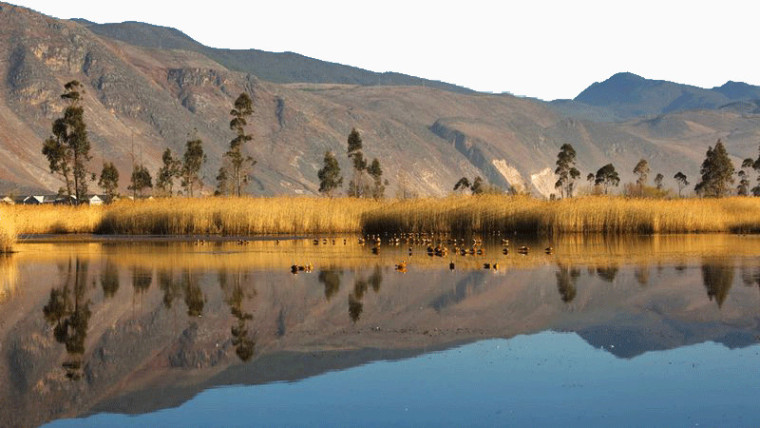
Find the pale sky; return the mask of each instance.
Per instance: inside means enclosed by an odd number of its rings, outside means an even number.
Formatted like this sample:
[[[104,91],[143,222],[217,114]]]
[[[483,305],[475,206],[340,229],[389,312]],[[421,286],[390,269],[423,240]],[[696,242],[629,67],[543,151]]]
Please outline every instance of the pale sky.
[[[760,84],[760,57],[758,53],[757,19],[760,14],[760,3],[753,1],[651,1],[541,0],[495,1],[474,0],[454,2],[440,1],[388,0],[377,2],[342,0],[290,1],[286,0],[202,2],[149,0],[112,1],[94,0],[18,0],[10,2],[59,18],[82,18],[99,23],[137,21],[177,28],[203,44],[214,47],[241,49],[252,48],[276,52],[291,51],[315,58],[381,72],[392,71],[453,83],[484,92],[507,92],[544,99],[573,98],[591,83],[604,80],[619,71],[629,71],[648,78],[668,80],[704,87],[719,86],[729,80]]]

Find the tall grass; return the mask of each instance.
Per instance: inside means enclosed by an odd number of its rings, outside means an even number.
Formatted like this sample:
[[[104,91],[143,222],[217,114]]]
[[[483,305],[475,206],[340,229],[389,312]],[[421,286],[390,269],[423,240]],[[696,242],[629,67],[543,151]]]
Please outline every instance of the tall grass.
[[[396,202],[365,214],[362,220],[365,232],[373,233],[387,231],[422,232],[486,233],[493,231],[547,234],[576,233],[630,234],[651,233],[760,232],[760,198],[750,198],[655,200],[616,197],[594,196],[553,201],[543,201],[528,197],[511,197],[486,195],[475,197],[452,197],[441,199],[422,199]]]
[[[75,233],[176,235],[208,234],[231,235],[254,235],[339,233],[426,232],[487,233],[495,231],[553,235],[566,233],[607,234],[697,233],[731,232],[742,233],[760,233],[760,198],[740,197],[720,199],[688,199],[670,200],[628,199],[620,197],[591,196],[557,201],[545,201],[523,196],[518,197],[487,195],[478,197],[464,196],[425,199],[373,201],[342,198],[279,197],[269,198],[179,198],[144,201],[122,201],[106,207],[90,207],[20,206],[6,208],[16,220],[16,232],[24,234]]]
[[[0,208],[0,253],[8,253],[13,251],[13,246],[16,241],[16,222],[14,213],[11,210]]]
[[[109,206],[94,232],[109,234],[147,234],[170,235],[206,234],[237,235],[306,234],[323,233],[348,233],[361,231],[361,215],[383,204],[370,200],[359,200],[297,197],[279,197],[275,198],[217,198],[156,200],[136,202],[125,201]]]

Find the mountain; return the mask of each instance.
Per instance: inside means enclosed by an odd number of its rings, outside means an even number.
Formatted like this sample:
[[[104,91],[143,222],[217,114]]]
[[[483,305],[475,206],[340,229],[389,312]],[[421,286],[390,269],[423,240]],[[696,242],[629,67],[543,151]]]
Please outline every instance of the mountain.
[[[612,118],[619,120],[624,120],[636,117],[658,115],[689,110],[713,110],[733,102],[760,99],[760,87],[740,82],[728,82],[722,86],[710,89],[658,80],[652,80],[630,73],[618,73],[603,82],[594,83],[578,95],[571,103],[582,117],[602,120]],[[585,105],[597,109],[597,111],[584,112]],[[566,102],[555,103],[567,112]]]
[[[448,86],[436,87],[428,81],[399,75],[402,80],[378,84],[378,74],[289,54],[218,50],[204,47],[177,30],[135,23],[105,25],[56,19],[19,7],[0,2],[0,182],[0,193],[36,190],[54,193],[63,183],[50,173],[40,147],[64,108],[60,98],[65,83],[76,78],[84,85],[85,118],[93,148],[90,169],[98,173],[104,160],[114,162],[124,178],[129,176],[133,161],[143,162],[155,177],[165,148],[181,154],[189,137],[202,138],[208,160],[202,170],[205,193],[212,193],[221,159],[234,135],[228,128],[230,107],[241,91],[251,94],[255,110],[247,128],[254,137],[247,150],[257,161],[248,191],[254,195],[317,194],[317,173],[326,150],[336,153],[345,176],[350,176],[351,164],[345,155],[347,134],[355,127],[363,134],[365,156],[381,159],[389,195],[446,195],[460,177],[480,175],[504,191],[512,187],[548,197],[554,190],[553,167],[561,144],[570,143],[575,147],[582,176],[613,160],[624,182],[633,179],[632,168],[640,158],[648,159],[653,172],[672,177],[679,169],[694,181],[707,146],[722,138],[735,161],[755,155],[760,137],[760,120],[750,104],[719,109],[681,110],[620,120],[621,112],[643,110],[635,104],[666,104],[646,98],[658,93],[647,80],[630,75],[616,77],[615,90],[638,98],[615,97],[608,84],[596,84],[576,100],[551,103],[508,95],[473,93]],[[730,94],[749,92],[753,87],[730,84],[723,89]],[[696,95],[728,99],[728,95],[691,90]],[[666,82],[654,84],[674,88],[682,87]],[[127,180],[122,178],[121,191],[126,192]]]
[[[230,70],[253,74],[262,79],[278,83],[332,83],[362,85],[402,86],[426,86],[461,93],[473,93],[474,91],[454,85],[391,72],[379,73],[339,64],[322,61],[291,52],[275,53],[252,49],[242,50],[217,49],[204,46],[176,29],[135,22],[104,24],[97,24],[84,21],[88,29],[97,35],[141,47],[166,50],[182,50],[200,53],[217,62]]]

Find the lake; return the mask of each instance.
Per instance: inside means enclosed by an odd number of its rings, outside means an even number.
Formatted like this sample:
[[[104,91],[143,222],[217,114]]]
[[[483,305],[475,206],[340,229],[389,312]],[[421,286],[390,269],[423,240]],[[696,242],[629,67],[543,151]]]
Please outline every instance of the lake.
[[[471,249],[472,236],[455,243],[445,236],[432,238],[450,251],[446,254],[428,254],[428,242],[359,243],[356,235],[248,240],[209,238],[182,240],[84,237],[77,242],[38,237],[19,243],[16,254],[0,258],[0,397],[2,426],[413,426],[698,426],[757,426],[760,422],[760,368],[760,237],[731,235],[678,235],[674,236],[529,238],[486,236],[471,255],[454,254],[454,246]],[[517,251],[522,245],[530,247],[526,255]]]

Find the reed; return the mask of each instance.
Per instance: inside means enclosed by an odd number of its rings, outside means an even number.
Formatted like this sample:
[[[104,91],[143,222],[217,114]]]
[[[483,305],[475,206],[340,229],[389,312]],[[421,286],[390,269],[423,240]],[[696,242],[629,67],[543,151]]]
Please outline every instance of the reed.
[[[16,241],[16,221],[14,213],[10,210],[0,208],[0,253],[9,253],[13,251],[13,247]]]
[[[361,221],[367,233],[388,232],[444,232],[459,233],[518,232],[536,234],[587,233],[620,234],[689,233],[729,232],[742,233],[760,232],[760,198],[695,199],[661,200],[598,196],[593,196],[553,201],[543,201],[524,196],[513,197],[487,195],[475,197],[452,197],[440,199],[424,199],[396,202],[365,214]]]
[[[112,234],[194,235],[199,234],[242,235],[257,235],[335,233],[360,232],[362,214],[382,206],[381,202],[367,200],[296,197],[254,198],[230,198],[168,199],[136,202],[123,201],[107,208],[94,232]]]
[[[592,196],[554,201],[545,201],[525,196],[485,195],[378,201],[343,198],[287,197],[259,198],[179,198],[138,201],[122,201],[103,207],[18,206],[5,208],[15,221],[15,231],[21,234],[90,233],[145,235],[199,235],[203,234],[234,235],[299,235],[324,233],[447,232],[460,234],[500,232],[507,233],[516,232],[551,235],[573,233],[591,234],[740,233],[760,233],[760,198],[740,197],[720,199],[680,199],[676,200],[630,199],[619,197]]]

